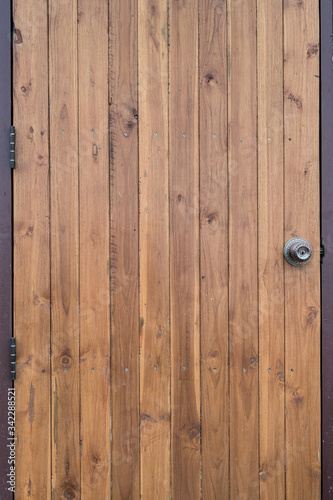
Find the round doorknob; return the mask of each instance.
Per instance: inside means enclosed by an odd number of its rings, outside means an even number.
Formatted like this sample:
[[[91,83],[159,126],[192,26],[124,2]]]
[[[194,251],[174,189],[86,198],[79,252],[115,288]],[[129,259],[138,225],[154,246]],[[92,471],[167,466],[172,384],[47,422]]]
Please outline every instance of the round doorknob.
[[[298,266],[306,264],[310,259],[312,255],[312,248],[310,244],[307,240],[300,238],[293,238],[287,242],[284,249],[284,254],[285,258],[288,262],[290,264],[294,266]]]

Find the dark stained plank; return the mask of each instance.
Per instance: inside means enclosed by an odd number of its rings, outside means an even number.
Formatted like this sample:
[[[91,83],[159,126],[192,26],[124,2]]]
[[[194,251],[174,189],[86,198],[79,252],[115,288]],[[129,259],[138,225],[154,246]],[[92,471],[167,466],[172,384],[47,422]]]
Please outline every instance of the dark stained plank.
[[[313,258],[305,267],[297,268],[285,263],[285,313],[286,341],[285,356],[286,378],[286,492],[287,498],[298,498],[313,500],[321,498],[320,377],[320,216],[319,185],[319,3],[314,0],[303,2],[296,0],[289,0],[284,3],[284,78],[285,182],[285,242],[295,235],[307,239],[313,247]]]
[[[230,498],[257,498],[259,494],[258,386],[258,298],[257,247],[257,124],[256,51],[256,0],[244,2],[228,0],[228,40],[229,51],[228,110],[229,140],[228,151],[229,173],[229,340],[230,366]]]
[[[16,169],[14,173],[13,195],[14,201],[14,328],[17,344],[16,414],[17,457],[16,464],[16,498],[27,498],[36,500],[51,497],[51,449],[50,364],[50,245],[49,148],[48,85],[48,16],[45,2],[39,0],[23,2],[15,0],[13,13],[15,29],[13,37],[13,67],[14,119],[17,131]]]
[[[260,499],[284,498],[285,491],[284,446],[285,419],[284,410],[284,318],[283,310],[284,300],[284,261],[282,249],[284,237],[283,133],[283,1],[269,2],[258,0],[257,5],[258,105],[258,223],[259,337],[259,351],[260,355],[259,372],[259,383],[260,413],[259,417],[260,449]]]
[[[79,222],[78,134],[77,26],[77,1],[69,3],[58,0],[50,0],[49,5],[49,61],[50,133],[51,197],[51,287],[52,313],[51,317],[52,365],[52,493],[55,498],[80,498],[80,449],[79,436],[80,412],[79,371]]]
[[[198,134],[198,4],[185,0],[181,2],[171,1],[169,6],[170,32],[170,52],[169,56],[170,78],[170,102],[169,107],[170,135],[170,241],[171,337],[171,403],[172,407],[171,432],[172,497],[189,498],[193,500],[200,498],[201,491],[200,468],[200,346],[199,281],[199,159]]]
[[[142,0],[138,10],[139,69],[139,140],[140,194],[140,301],[141,342],[140,357],[140,417],[141,497],[147,500],[170,499],[170,364],[169,303],[169,201],[168,178],[168,80],[167,0],[158,0],[153,4],[148,0]]]
[[[79,127],[80,250],[80,359],[81,415],[80,435],[81,447],[81,499],[111,499],[110,419],[110,323],[109,258],[109,175],[108,90],[108,1],[91,2],[90,0],[78,0],[79,22],[78,27]]]
[[[202,370],[201,374],[202,388],[201,404],[202,408],[202,494],[205,499],[229,498],[229,434],[228,423],[229,419],[228,388],[228,213],[227,110],[227,30],[226,3],[221,3],[217,0],[201,0],[199,4],[200,18],[199,30],[200,34],[200,85],[199,89],[200,101],[200,222],[201,336]]]
[[[139,304],[138,300],[139,286],[139,233],[138,220],[139,216],[138,195],[138,143],[137,48],[137,0],[110,0],[110,82],[111,104],[111,320],[112,342],[112,497],[116,499],[139,498],[140,492],[139,467],[140,455],[139,432]]]
[[[0,346],[0,469],[0,491],[4,500],[11,498],[11,493],[7,491],[7,483],[10,466],[8,462],[7,444],[9,444],[7,427],[8,421],[7,411],[8,407],[8,390],[12,385],[10,371],[10,338],[12,334],[12,189],[11,170],[9,166],[9,129],[11,122],[11,2],[7,0],[1,3],[0,12],[0,63],[1,67],[0,82],[0,102],[1,106],[0,119],[0,236]]]
[[[322,236],[325,249],[325,255],[322,266],[322,473],[322,500],[329,500],[333,494],[333,362],[333,339],[332,335],[333,323],[332,303],[333,293],[333,268],[332,263],[333,241],[333,153],[332,147],[333,125],[333,83],[332,60],[332,10],[333,6],[331,0],[322,0],[321,5],[321,97],[321,135],[321,175],[322,179],[321,186],[322,200],[321,204],[322,212]]]

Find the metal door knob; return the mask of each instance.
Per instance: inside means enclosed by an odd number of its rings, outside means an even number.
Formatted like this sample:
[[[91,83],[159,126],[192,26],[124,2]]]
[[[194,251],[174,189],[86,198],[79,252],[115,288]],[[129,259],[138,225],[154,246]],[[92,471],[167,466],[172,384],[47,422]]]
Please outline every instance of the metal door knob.
[[[300,238],[293,238],[286,243],[284,250],[284,256],[288,263],[294,266],[298,266],[306,264],[311,258],[312,254],[312,248],[310,244],[307,240]]]

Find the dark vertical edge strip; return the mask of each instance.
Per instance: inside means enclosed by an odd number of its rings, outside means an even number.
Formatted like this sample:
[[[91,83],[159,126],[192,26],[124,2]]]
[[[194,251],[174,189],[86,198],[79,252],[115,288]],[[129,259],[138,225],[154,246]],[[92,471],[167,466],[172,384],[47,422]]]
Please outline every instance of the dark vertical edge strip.
[[[137,331],[139,336],[139,340],[136,353],[137,359],[137,402],[137,411],[136,420],[138,428],[138,489],[140,500],[141,498],[141,441],[140,418],[141,404],[140,371],[141,367],[140,358],[141,351],[140,332],[140,285],[141,281],[140,276],[140,203],[141,199],[140,194],[140,164],[139,157],[140,149],[139,145],[140,127],[140,121],[139,118],[136,132],[137,136],[137,216],[137,248],[138,250],[137,259]],[[135,10],[136,36],[135,38],[136,48],[134,49],[136,54],[135,58],[136,70],[136,106],[138,117],[140,117],[139,100],[139,36],[138,27],[139,5],[139,0],[136,1]],[[132,490],[134,493],[135,487],[135,477],[134,460],[132,463],[132,479],[133,483]]]
[[[171,176],[170,159],[170,79],[170,48],[171,44],[170,35],[170,2],[173,0],[167,0],[167,39],[168,75],[168,125],[167,129],[168,137],[168,241],[169,249],[168,247],[169,257],[169,394],[170,416],[170,493],[170,500],[172,497],[172,483],[173,479],[172,470],[172,421],[173,417],[172,396],[172,354],[171,333],[172,335],[171,326],[171,250],[171,226],[170,222],[171,218],[171,204],[170,202],[171,192],[170,188],[171,184],[170,180]]]
[[[283,115],[282,119],[283,127],[283,202],[283,235],[286,234],[285,211],[285,181],[286,177],[285,168],[285,98],[284,100],[285,92],[285,44],[285,34],[284,9],[285,7],[284,0],[282,0],[282,53],[281,55],[283,63],[283,73],[282,77],[283,89],[283,105]],[[284,435],[284,470],[285,498],[287,498],[287,451],[286,444],[287,446],[286,435],[286,386],[285,382],[286,378],[286,306],[285,302],[286,294],[285,265],[283,267],[283,290],[284,306],[283,310],[284,338],[284,357],[283,361],[284,369]]]
[[[333,74],[332,51],[333,15],[332,0],[321,0],[321,209],[322,239],[325,249],[325,255],[322,266],[322,465],[322,499],[327,500],[333,498],[333,365],[332,361],[333,357],[333,262],[332,258],[333,252],[333,121]]]
[[[230,131],[229,120],[230,116],[229,93],[229,83],[230,61],[229,27],[230,19],[229,0],[226,1],[226,20],[227,24],[226,29],[227,75],[227,97],[226,95],[227,103],[227,182],[228,188],[227,192],[228,200],[228,302],[227,306],[228,310],[228,383],[228,462],[229,460],[228,469],[228,479],[229,495],[228,500],[231,500],[231,481],[230,464],[231,460],[230,441],[231,436],[230,427],[230,401],[231,397],[230,390],[231,383],[230,378],[230,323],[229,319],[230,315],[230,176],[229,163],[230,157],[229,153],[230,135]]]
[[[111,68],[112,56],[112,47],[111,43],[112,38],[111,19],[111,0],[108,0],[108,106],[109,114],[108,112],[109,142],[109,257],[110,261],[109,274],[109,291],[110,323],[110,388],[111,392],[110,399],[110,468],[111,466],[110,475],[110,498],[113,499],[113,399],[112,395],[113,387],[113,375],[112,371],[113,367],[112,362],[113,338],[112,315],[112,233],[112,181],[113,183],[112,174],[113,165],[112,120],[111,106],[112,100],[111,82],[112,80]]]
[[[46,12],[47,18],[47,66],[48,88],[48,151],[49,167],[48,174],[49,188],[48,192],[49,202],[49,289],[50,305],[52,305],[52,248],[51,244],[52,212],[52,203],[51,196],[52,192],[51,185],[51,143],[50,120],[50,96],[51,92],[50,85],[50,4],[51,0],[47,0]],[[52,307],[50,307],[49,314],[49,322],[50,327],[49,332],[49,354],[50,358],[49,365],[49,382],[50,398],[49,402],[50,416],[50,431],[49,435],[50,443],[50,477],[51,481],[50,490],[52,496],[52,482],[53,460],[53,441],[52,437],[53,427],[53,414],[52,410],[53,406],[52,381],[53,366],[52,349]]]
[[[109,180],[109,184],[108,188],[109,198],[109,204],[108,208],[109,212],[109,264],[110,262],[109,271],[109,343],[109,350],[110,354],[109,361],[109,378],[110,390],[112,391],[112,329],[111,306],[111,264],[112,260],[111,243],[111,163],[112,159],[111,154],[111,94],[110,84],[111,82],[110,65],[111,61],[110,46],[111,34],[110,25],[111,21],[110,16],[110,0],[108,0],[108,70],[107,74],[108,82],[108,154]],[[112,393],[110,395],[110,413],[109,417],[110,421],[110,474],[110,499],[112,499],[112,461],[113,457],[112,438],[112,420],[113,402]]]
[[[198,124],[198,195],[198,238],[199,256],[198,260],[199,288],[199,359],[199,373],[200,395],[199,399],[200,403],[199,413],[200,425],[200,487],[200,498],[202,498],[203,471],[202,448],[202,374],[202,328],[201,305],[202,304],[201,297],[202,289],[200,276],[202,275],[201,268],[201,191],[200,187],[201,177],[201,165],[200,150],[201,146],[200,141],[200,129],[201,123],[200,119],[201,91],[200,79],[201,71],[201,51],[200,38],[201,34],[200,31],[201,9],[200,0],[198,0],[198,20],[197,18],[198,26],[198,38],[197,42],[198,58],[197,72],[198,84],[198,112],[197,116]]]
[[[260,397],[260,328],[260,279],[259,274],[260,270],[259,261],[259,245],[260,241],[259,208],[259,119],[258,96],[259,67],[258,62],[258,0],[256,2],[256,159],[257,189],[257,242],[257,323],[257,328],[258,336],[257,340],[258,376],[258,385],[257,389],[258,393],[258,458],[257,456],[258,463],[257,467],[260,475],[261,453],[260,455],[261,450],[260,415],[260,406],[261,402]],[[261,485],[260,476],[259,474],[258,489],[259,500],[261,497]]]
[[[7,0],[0,3],[0,131],[0,496],[2,500],[12,499],[12,493],[7,490],[7,481],[9,472],[7,438],[7,389],[12,386],[10,374],[10,339],[12,335],[12,174],[10,166],[9,138],[12,115],[11,98],[11,1]]]
[[[79,381],[78,385],[79,397],[78,395],[79,403],[79,482],[80,484],[79,489],[80,495],[84,495],[82,480],[82,448],[81,444],[83,439],[82,432],[82,390],[81,367],[81,313],[80,315],[81,307],[81,237],[80,230],[81,232],[80,217],[80,190],[81,186],[80,167],[80,115],[79,111],[80,105],[80,89],[79,46],[79,25],[78,20],[80,4],[80,0],[76,0],[76,12],[78,13],[76,23],[76,76],[77,80],[76,95],[77,108],[76,112],[77,116],[77,184],[78,188],[77,197],[77,204],[78,210],[77,217],[78,239],[78,252],[77,256],[78,264],[77,272],[78,286],[78,336],[79,334],[78,343],[78,367]]]

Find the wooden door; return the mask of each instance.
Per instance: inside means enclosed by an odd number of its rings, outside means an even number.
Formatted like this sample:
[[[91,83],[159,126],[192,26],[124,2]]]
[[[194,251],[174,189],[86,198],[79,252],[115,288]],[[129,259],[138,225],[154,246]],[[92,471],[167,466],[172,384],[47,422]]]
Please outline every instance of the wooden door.
[[[14,121],[17,132],[17,165],[14,176],[14,330],[17,341],[17,426],[16,499],[129,499],[265,499],[312,500],[321,498],[320,429],[320,224],[319,201],[319,2],[314,0],[72,0],[13,0],[13,75]],[[296,236],[308,239],[314,254],[307,266],[293,267],[283,259],[284,243]]]

